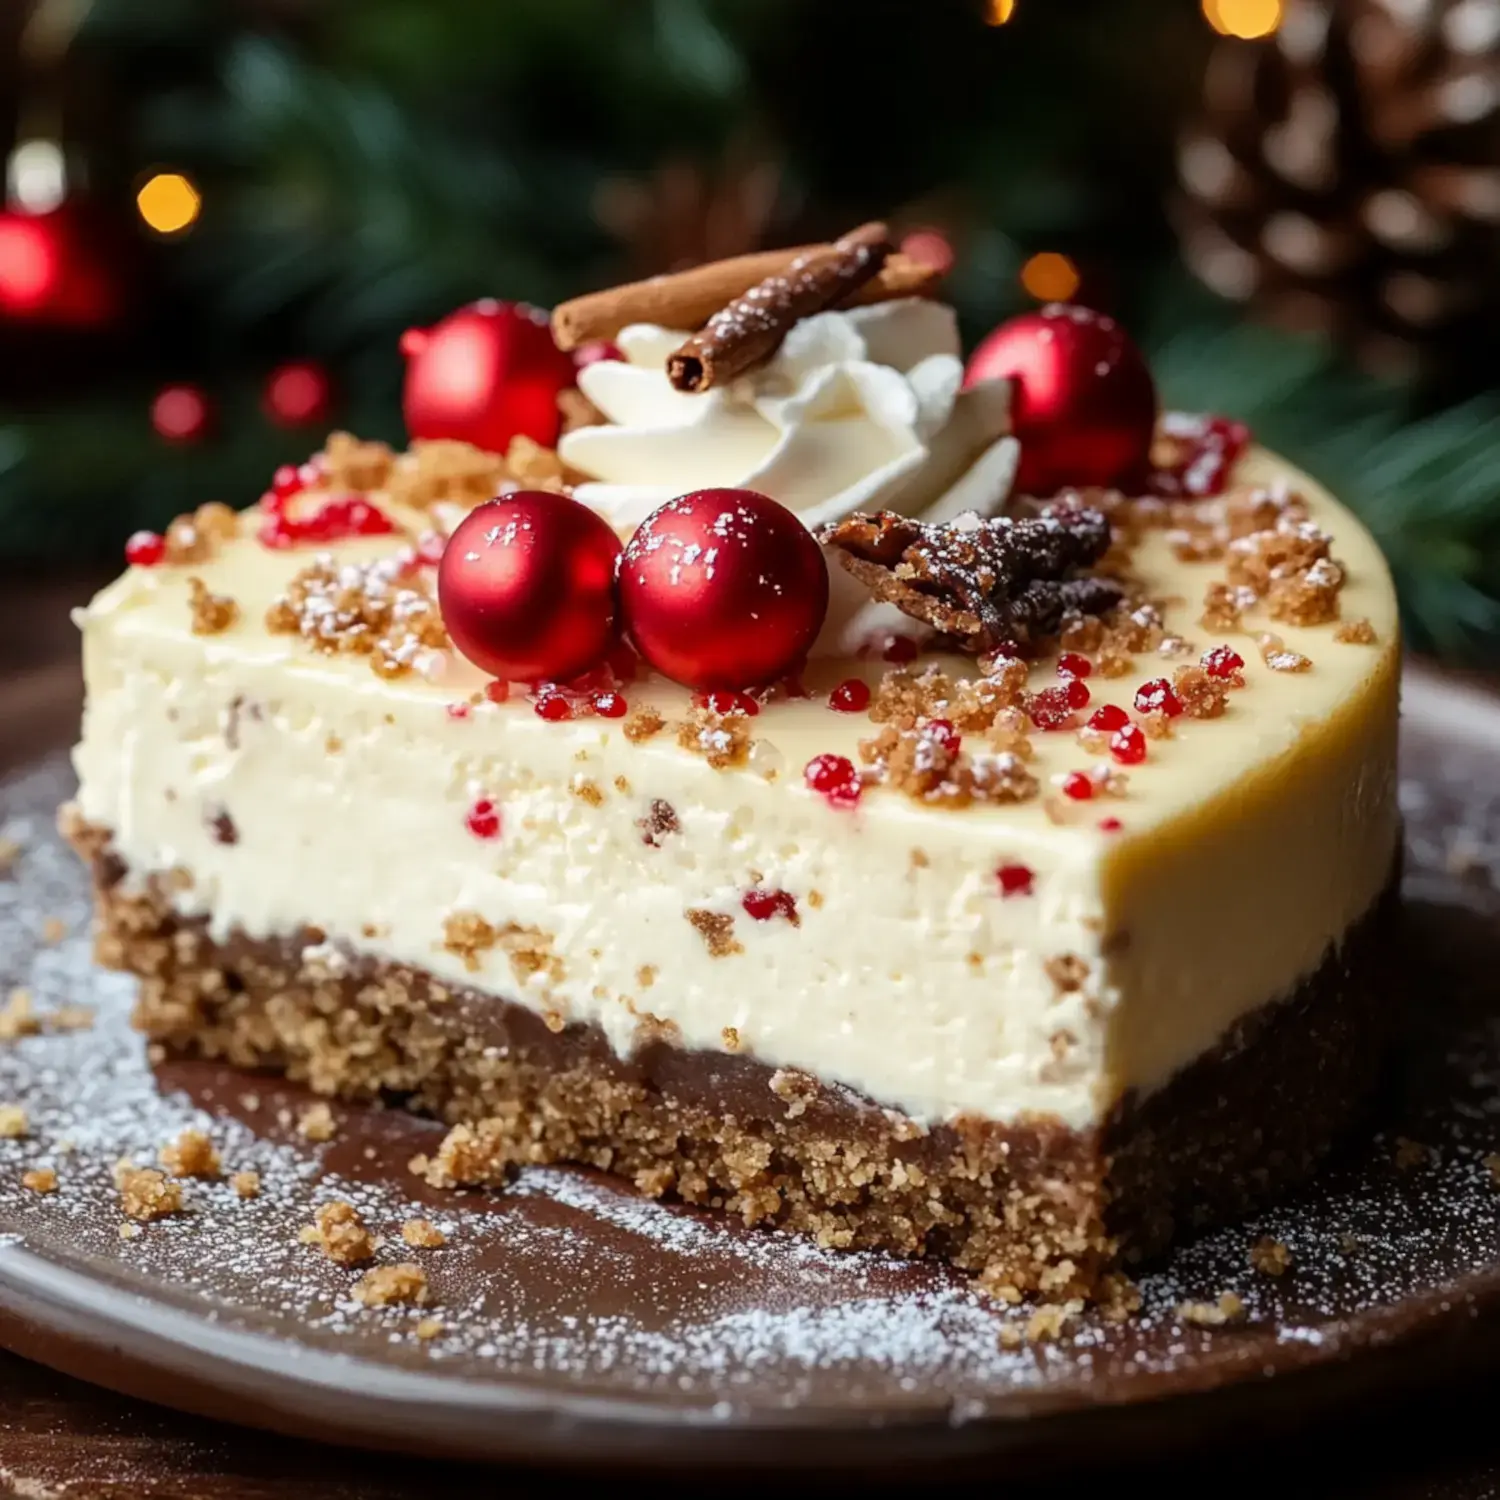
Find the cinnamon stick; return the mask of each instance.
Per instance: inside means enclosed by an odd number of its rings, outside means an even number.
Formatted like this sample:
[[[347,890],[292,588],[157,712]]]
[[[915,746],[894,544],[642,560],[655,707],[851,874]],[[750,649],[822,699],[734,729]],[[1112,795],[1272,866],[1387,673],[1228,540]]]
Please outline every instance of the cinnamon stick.
[[[717,312],[770,276],[784,274],[798,258],[830,247],[814,245],[745,255],[580,296],[555,307],[551,318],[552,333],[559,348],[568,351],[593,340],[614,338],[624,327],[641,322],[668,328],[699,329]],[[930,294],[944,273],[897,251],[886,259],[877,275],[846,299],[845,305],[859,305]]]
[[[673,387],[684,392],[697,394],[736,377],[772,356],[796,322],[829,308],[849,296],[874,277],[893,250],[885,224],[870,223],[844,236],[830,247],[817,249],[795,259],[785,271],[766,278],[724,307],[667,359],[667,375]]]

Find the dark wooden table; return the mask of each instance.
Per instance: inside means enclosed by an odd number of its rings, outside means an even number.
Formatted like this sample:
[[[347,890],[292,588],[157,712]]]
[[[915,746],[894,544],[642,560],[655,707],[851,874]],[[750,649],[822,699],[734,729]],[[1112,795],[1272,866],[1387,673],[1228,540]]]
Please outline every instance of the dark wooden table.
[[[558,1477],[523,1471],[482,1470],[385,1455],[351,1453],[189,1417],[103,1391],[0,1352],[0,1493],[38,1500],[121,1500],[147,1497],[180,1500],[410,1500],[442,1494],[528,1496],[557,1488]],[[1500,1381],[1499,1377],[1462,1383],[1277,1440],[1249,1430],[1234,1453],[1217,1453],[1128,1476],[1141,1490],[1160,1496],[1315,1495],[1331,1500],[1483,1500],[1500,1495]],[[76,640],[66,614],[98,581],[85,575],[42,583],[0,575],[0,772],[70,733],[78,712]],[[1005,1487],[1007,1500],[1091,1500],[1099,1494],[1098,1474],[1069,1482]],[[803,1484],[787,1479],[678,1475],[720,1494],[772,1485],[781,1494],[828,1488],[827,1478]],[[1112,1489],[1125,1476],[1110,1474]]]

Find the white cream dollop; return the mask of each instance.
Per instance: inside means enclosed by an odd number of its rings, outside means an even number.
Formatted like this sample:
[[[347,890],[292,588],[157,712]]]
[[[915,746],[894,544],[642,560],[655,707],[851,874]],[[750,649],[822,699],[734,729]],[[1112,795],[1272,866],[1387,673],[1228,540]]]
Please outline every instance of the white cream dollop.
[[[1006,382],[984,382],[965,390],[957,324],[951,308],[930,301],[910,299],[815,315],[795,325],[774,357],[751,373],[700,395],[681,394],[668,381],[664,365],[688,334],[651,325],[628,326],[617,339],[625,360],[596,362],[580,372],[580,387],[608,421],[566,434],[558,449],[568,465],[593,477],[574,492],[624,534],[669,499],[705,487],[746,487],[764,492],[794,511],[811,530],[860,510],[885,509],[941,521],[966,511],[993,515],[1009,495],[1019,450],[1009,434],[1009,391]],[[852,649],[865,635],[903,623],[889,606],[875,606],[835,567],[833,601],[818,651]]]

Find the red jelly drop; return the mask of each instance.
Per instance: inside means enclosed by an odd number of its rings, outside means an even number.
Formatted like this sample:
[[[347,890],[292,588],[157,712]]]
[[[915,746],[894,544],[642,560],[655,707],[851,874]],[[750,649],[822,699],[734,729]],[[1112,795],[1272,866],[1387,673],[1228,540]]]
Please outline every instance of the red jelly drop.
[[[778,915],[795,924],[799,921],[795,897],[783,890],[769,890],[757,888],[746,892],[742,900],[742,905],[747,914],[757,921],[768,921]]]
[[[126,562],[131,566],[152,567],[159,565],[165,558],[165,538],[157,533],[141,530],[128,537],[124,550]]]
[[[466,825],[471,834],[482,839],[492,839],[498,837],[501,830],[501,819],[499,811],[492,800],[487,798],[480,798],[473,803],[466,817]]]
[[[608,718],[621,718],[628,712],[628,704],[623,695],[613,691],[605,691],[595,695],[592,701],[593,710],[597,715]]]
[[[1078,678],[1069,677],[1065,679],[1062,685],[1068,702],[1073,709],[1078,710],[1087,706],[1090,701],[1091,694],[1086,684]]]
[[[867,683],[858,678],[849,678],[840,683],[833,690],[829,698],[829,706],[836,711],[848,713],[862,712],[868,707],[871,697],[871,692]]]
[[[730,690],[711,690],[696,694],[693,701],[698,706],[720,715],[736,713],[752,716],[759,714],[760,706],[756,699],[746,693]]]
[[[1101,831],[1108,834],[1119,832],[1124,825],[1118,817],[1107,817],[1100,820],[1098,826]]]
[[[464,720],[469,718],[471,714],[471,706],[466,702],[448,703],[446,712],[449,718],[456,720]]]
[[[924,734],[934,741],[950,756],[957,756],[961,750],[962,738],[953,724],[945,719],[931,719],[924,727]]]
[[[1115,732],[1111,737],[1109,744],[1110,752],[1119,763],[1130,765],[1139,764],[1145,760],[1147,752],[1147,742],[1144,734],[1138,725],[1129,724]]]
[[[1129,715],[1117,705],[1107,704],[1099,707],[1088,721],[1089,727],[1100,731],[1111,732],[1122,728],[1129,723]]]
[[[904,664],[914,660],[919,653],[918,643],[913,638],[902,635],[892,635],[884,642],[880,653],[883,660],[893,664]]]
[[[573,717],[573,709],[567,698],[559,692],[550,692],[541,695],[535,700],[534,710],[537,715],[547,722],[557,722],[569,720]]]
[[[1025,701],[1026,711],[1034,725],[1039,729],[1046,731],[1063,729],[1071,725],[1076,709],[1070,698],[1069,689],[1061,684],[1055,687],[1048,687],[1029,695]]]
[[[1183,713],[1183,704],[1167,678],[1159,678],[1144,683],[1137,691],[1134,701],[1137,711],[1144,713],[1159,712],[1170,718],[1178,716]]]
[[[805,766],[804,779],[809,788],[822,796],[834,807],[852,807],[858,803],[862,788],[858,773],[850,760],[844,756],[825,753],[815,757]]]
[[[1058,676],[1068,676],[1080,679],[1090,677],[1092,670],[1092,662],[1084,655],[1074,652],[1064,652],[1060,655],[1057,665]]]
[[[996,873],[1001,896],[1005,898],[1032,895],[1034,875],[1030,868],[1021,864],[1004,864],[999,867]]]
[[[1221,645],[1205,652],[1201,659],[1202,667],[1209,676],[1223,680],[1232,679],[1243,670],[1245,664],[1242,656],[1227,645]]]
[[[496,679],[487,683],[484,690],[486,698],[493,703],[502,704],[508,701],[510,694],[510,687],[507,681]]]
[[[1092,779],[1087,773],[1080,771],[1066,773],[1060,785],[1061,793],[1070,799],[1080,801],[1091,800],[1095,793],[1095,785]]]

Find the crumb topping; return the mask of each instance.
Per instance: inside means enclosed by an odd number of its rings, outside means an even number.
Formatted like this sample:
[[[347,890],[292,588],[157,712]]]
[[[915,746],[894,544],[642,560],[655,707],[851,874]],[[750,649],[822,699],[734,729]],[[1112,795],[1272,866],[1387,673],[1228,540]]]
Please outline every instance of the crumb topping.
[[[742,944],[734,937],[734,919],[732,915],[691,907],[685,913],[686,918],[702,938],[711,957],[720,958],[731,956],[743,952]]]
[[[336,1123],[330,1107],[326,1102],[318,1101],[308,1106],[300,1112],[297,1121],[297,1133],[306,1140],[317,1143],[327,1142],[333,1138],[336,1132]]]
[[[642,841],[652,847],[660,847],[661,838],[681,831],[681,825],[676,811],[671,802],[658,798],[652,800],[645,816],[637,820],[637,826],[642,830]]]
[[[401,1235],[404,1242],[409,1246],[416,1248],[440,1248],[448,1242],[446,1236],[430,1221],[424,1218],[412,1218],[404,1222],[401,1227]]]
[[[126,1163],[116,1172],[122,1212],[131,1219],[146,1222],[183,1212],[183,1191],[180,1181],[170,1180],[159,1170],[148,1168],[139,1168]]]
[[[28,1169],[21,1175],[21,1185],[28,1190],[45,1196],[58,1190],[58,1177],[56,1171],[49,1167]]]
[[[391,447],[382,442],[362,440],[347,432],[337,431],[330,434],[322,451],[311,460],[326,488],[350,495],[365,495],[386,488],[395,461]]]
[[[703,757],[716,770],[742,766],[747,762],[752,744],[749,715],[739,711],[720,712],[708,706],[696,705],[689,710],[688,718],[678,728],[678,742],[681,747]]]
[[[1373,625],[1367,618],[1360,617],[1340,623],[1333,632],[1334,641],[1344,644],[1375,644],[1377,637]]]
[[[1016,749],[967,751],[951,720],[930,719],[909,728],[885,727],[876,737],[861,742],[859,749],[871,782],[893,788],[918,801],[957,809],[976,803],[1017,803],[1037,796],[1040,784]]]
[[[13,1104],[0,1105],[0,1138],[9,1139],[18,1139],[26,1137],[29,1131],[29,1125],[26,1112],[23,1107]]]
[[[247,1200],[258,1197],[261,1190],[261,1180],[259,1172],[247,1169],[234,1173],[229,1179],[231,1187],[239,1198]]]
[[[201,635],[219,634],[231,628],[239,617],[239,606],[233,597],[211,593],[200,577],[189,578],[189,604],[192,634]]]
[[[632,743],[640,743],[652,738],[665,727],[665,721],[661,714],[653,708],[646,706],[632,711],[626,718],[621,729],[626,739]]]
[[[220,1155],[207,1135],[198,1130],[189,1128],[182,1131],[176,1139],[160,1150],[159,1159],[162,1165],[172,1177],[214,1179],[221,1175],[222,1168]]]
[[[481,967],[483,955],[497,945],[500,936],[499,931],[478,913],[469,911],[451,913],[444,921],[443,948],[461,959],[469,972],[477,972]]]
[[[314,1224],[303,1229],[299,1236],[305,1243],[318,1245],[330,1261],[343,1265],[355,1265],[372,1259],[376,1249],[375,1240],[363,1222],[356,1208],[347,1201],[337,1200],[319,1206],[315,1211]]]
[[[1283,1275],[1292,1264],[1292,1253],[1284,1243],[1269,1236],[1263,1236],[1251,1244],[1249,1251],[1249,1260],[1253,1269],[1262,1274],[1275,1277]]]
[[[1177,1315],[1182,1321],[1196,1326],[1208,1328],[1220,1327],[1243,1321],[1247,1312],[1242,1300],[1236,1293],[1225,1291],[1213,1302],[1184,1302],[1177,1307]]]
[[[196,508],[193,512],[178,516],[168,526],[164,535],[163,560],[169,564],[180,565],[204,563],[217,555],[221,543],[232,539],[239,533],[239,517],[232,508],[220,502],[208,502]]]
[[[425,1306],[429,1299],[428,1274],[419,1266],[408,1262],[374,1268],[363,1275],[354,1285],[352,1294],[356,1301],[367,1307],[381,1307],[397,1305]]]
[[[378,676],[389,679],[401,677],[417,666],[422,653],[446,650],[450,644],[437,603],[418,576],[409,574],[403,558],[389,558],[363,563],[339,562],[324,552],[293,578],[287,590],[271,604],[265,620],[271,633],[297,635],[325,654],[365,655]]]

